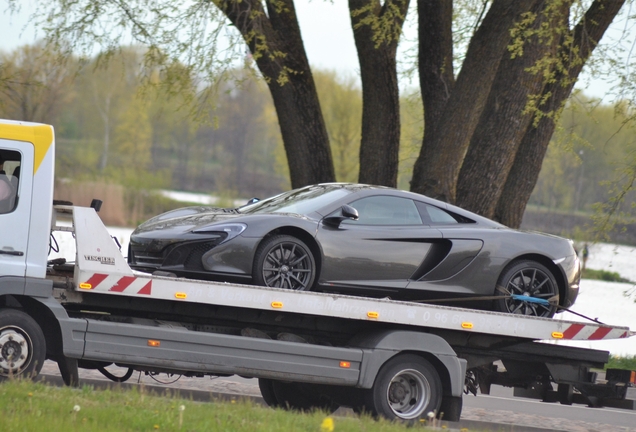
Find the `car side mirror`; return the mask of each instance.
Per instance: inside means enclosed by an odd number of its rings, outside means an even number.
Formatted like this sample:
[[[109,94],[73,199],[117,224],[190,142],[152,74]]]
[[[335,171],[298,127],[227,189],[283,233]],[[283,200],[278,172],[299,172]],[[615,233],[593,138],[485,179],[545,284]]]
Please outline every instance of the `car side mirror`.
[[[347,219],[358,220],[359,218],[359,214],[357,210],[353,207],[349,205],[343,205],[342,208],[342,216]]]
[[[359,214],[356,209],[349,205],[343,205],[341,208],[341,215],[335,216],[326,217],[323,221],[325,224],[336,228],[340,226],[340,223],[344,220],[359,220]]]

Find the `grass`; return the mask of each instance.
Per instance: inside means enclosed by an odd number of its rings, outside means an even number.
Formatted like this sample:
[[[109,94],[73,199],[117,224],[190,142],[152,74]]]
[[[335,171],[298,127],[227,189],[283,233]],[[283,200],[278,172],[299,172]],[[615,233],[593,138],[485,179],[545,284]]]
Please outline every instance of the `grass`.
[[[0,430],[5,431],[158,431],[250,431],[296,431],[335,432],[356,431],[381,432],[406,431],[407,426],[383,420],[375,421],[369,417],[329,417],[326,412],[298,413],[272,409],[253,404],[249,401],[201,403],[168,395],[163,397],[151,395],[143,387],[131,389],[95,390],[89,386],[78,389],[54,387],[25,380],[11,380],[0,385]]]
[[[611,355],[609,361],[606,366],[606,368],[614,368],[619,369],[636,370],[636,356],[620,357]]]
[[[585,268],[582,273],[582,278],[585,279],[601,280],[604,281],[613,282],[634,283],[628,279],[622,277],[616,272],[612,272],[605,270],[597,270],[593,269]]]

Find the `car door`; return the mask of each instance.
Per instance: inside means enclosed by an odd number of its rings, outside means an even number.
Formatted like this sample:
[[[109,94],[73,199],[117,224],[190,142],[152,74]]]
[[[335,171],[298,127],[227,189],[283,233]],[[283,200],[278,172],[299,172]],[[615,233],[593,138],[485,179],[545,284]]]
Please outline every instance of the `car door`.
[[[4,172],[0,174],[7,177],[13,185],[15,196],[11,206],[2,208],[0,215],[0,276],[26,276],[26,260],[31,208],[32,178],[32,166],[21,163],[26,160],[33,160],[33,147],[24,145],[18,146],[17,142],[5,140],[0,140],[0,151],[7,160],[4,165]],[[15,174],[21,171],[19,177]],[[43,205],[50,205],[50,203],[43,203]]]
[[[487,268],[490,261],[488,256],[484,256],[481,261],[477,262],[476,273],[463,271],[474,263],[483,247],[483,229],[475,228],[473,221],[454,214],[446,210],[433,205],[418,201],[416,204],[424,222],[438,229],[445,241],[439,243],[439,251],[435,260],[431,259],[430,266],[426,266],[407,286],[408,291],[422,291],[463,294],[474,294],[478,284],[475,280],[484,280],[483,275],[488,273]],[[458,280],[456,276],[463,272],[463,277]]]
[[[348,204],[359,212],[359,220],[343,220],[337,228],[321,222],[316,236],[323,250],[323,261],[318,283],[326,287],[365,287],[369,289],[400,289],[406,287],[410,277],[417,272],[431,249],[431,245],[442,238],[440,231],[424,224],[413,200],[407,198],[385,195],[361,198]]]

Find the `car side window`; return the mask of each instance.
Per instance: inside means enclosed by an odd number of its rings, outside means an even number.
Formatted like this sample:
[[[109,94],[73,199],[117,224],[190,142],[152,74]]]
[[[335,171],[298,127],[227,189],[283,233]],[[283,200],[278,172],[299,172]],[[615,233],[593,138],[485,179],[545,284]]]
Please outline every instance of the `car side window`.
[[[349,204],[357,210],[360,218],[356,221],[346,220],[342,223],[372,225],[422,225],[422,220],[414,202],[410,199],[388,196],[375,196],[360,199]]]
[[[457,224],[461,222],[471,222],[473,221],[464,220],[445,210],[435,206],[417,201],[417,207],[424,221],[424,223],[434,225],[444,225]]]

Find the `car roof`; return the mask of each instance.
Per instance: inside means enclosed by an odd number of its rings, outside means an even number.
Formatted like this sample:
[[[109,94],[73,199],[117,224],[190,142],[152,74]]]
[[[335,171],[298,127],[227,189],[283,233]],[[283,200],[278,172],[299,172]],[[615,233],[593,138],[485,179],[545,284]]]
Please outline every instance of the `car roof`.
[[[332,186],[333,190],[339,188],[348,190],[353,193],[358,192],[360,197],[386,193],[389,195],[404,197],[423,202],[449,211],[479,223],[496,227],[506,227],[497,222],[469,211],[462,208],[418,193],[407,191],[385,186],[374,185],[355,183],[348,183],[334,182],[332,183],[321,183],[320,186],[327,187]],[[308,187],[317,186],[313,185]]]

